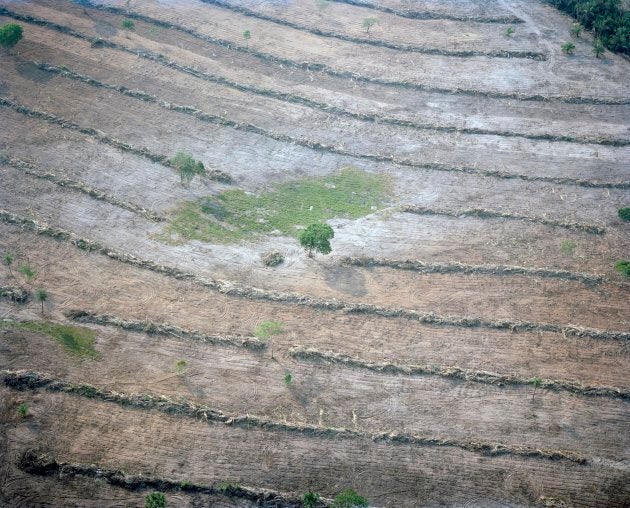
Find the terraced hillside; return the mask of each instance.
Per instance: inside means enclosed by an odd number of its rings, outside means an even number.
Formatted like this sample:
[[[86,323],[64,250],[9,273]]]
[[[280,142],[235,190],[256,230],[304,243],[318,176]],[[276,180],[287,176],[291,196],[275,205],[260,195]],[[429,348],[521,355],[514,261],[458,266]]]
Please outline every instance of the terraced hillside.
[[[302,507],[307,491],[321,496],[315,506],[336,506],[334,496],[351,487],[375,507],[451,506],[630,506],[630,280],[614,267],[630,257],[630,226],[617,211],[630,205],[630,61],[612,53],[594,56],[591,33],[570,36],[571,19],[539,0],[282,0],[128,0],[0,0],[0,24],[21,24],[24,37],[14,48],[0,50],[0,336],[0,506],[143,506],[149,492],[164,492],[168,506]],[[308,256],[297,241],[302,229],[320,221],[333,227],[332,254]],[[177,160],[185,153],[206,169],[189,182]],[[277,251],[284,260],[270,267],[262,259]],[[571,56],[560,49],[567,40],[576,46]]]

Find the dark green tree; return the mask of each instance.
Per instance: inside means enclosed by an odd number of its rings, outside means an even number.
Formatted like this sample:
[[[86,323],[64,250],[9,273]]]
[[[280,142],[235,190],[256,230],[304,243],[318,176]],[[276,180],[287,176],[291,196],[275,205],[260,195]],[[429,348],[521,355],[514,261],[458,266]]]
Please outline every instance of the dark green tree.
[[[179,173],[182,185],[187,185],[193,180],[196,175],[205,175],[206,171],[203,163],[194,160],[190,154],[180,151],[178,151],[174,157],[170,161],[173,168]]]
[[[300,234],[299,239],[301,246],[308,252],[308,256],[312,257],[313,251],[322,253],[323,254],[329,254],[332,250],[330,243],[330,239],[334,238],[334,230],[327,224],[313,224],[309,226]]]
[[[20,25],[13,23],[9,23],[0,27],[0,45],[4,48],[9,49],[13,47],[22,39],[23,33],[22,28]]]

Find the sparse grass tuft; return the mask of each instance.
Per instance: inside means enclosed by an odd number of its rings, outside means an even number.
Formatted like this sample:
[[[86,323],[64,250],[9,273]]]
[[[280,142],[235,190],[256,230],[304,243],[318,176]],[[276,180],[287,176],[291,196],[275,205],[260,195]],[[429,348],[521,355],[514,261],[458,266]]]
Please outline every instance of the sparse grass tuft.
[[[181,359],[176,362],[175,367],[176,373],[179,375],[183,374],[187,366],[187,364],[186,360],[182,359]]]
[[[568,256],[573,256],[576,247],[576,243],[572,240],[566,239],[562,241],[560,245],[560,249],[562,253]]]
[[[18,270],[27,280],[29,282],[35,277],[37,273],[36,272],[29,264],[24,264],[20,266]]]
[[[28,416],[28,405],[25,403],[23,403],[18,406],[18,413],[21,418],[26,418],[24,417]]]
[[[281,334],[285,332],[283,323],[274,321],[262,321],[256,328],[254,334],[258,338],[263,339],[267,339],[275,335]]]
[[[280,184],[258,195],[235,189],[228,190],[216,196],[208,197],[200,201],[184,203],[175,213],[159,238],[168,242],[196,240],[207,242],[231,243],[265,234],[280,234],[297,237],[301,230],[308,225],[336,218],[359,218],[372,213],[383,205],[390,186],[389,178],[385,175],[369,173],[356,168],[348,167],[335,174],[325,177],[300,179]]]
[[[31,331],[44,334],[63,344],[68,351],[82,357],[95,358],[98,356],[94,348],[95,335],[94,331],[89,328],[51,323],[30,321],[24,322],[0,322],[0,328],[12,328]]]
[[[231,490],[240,488],[238,484],[234,484],[227,482],[222,482],[217,485],[217,489],[221,492],[226,493]]]

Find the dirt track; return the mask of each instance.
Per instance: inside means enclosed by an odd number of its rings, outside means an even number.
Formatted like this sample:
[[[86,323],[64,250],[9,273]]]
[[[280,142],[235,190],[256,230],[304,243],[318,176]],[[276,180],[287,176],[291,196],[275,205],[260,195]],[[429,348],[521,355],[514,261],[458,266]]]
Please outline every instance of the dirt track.
[[[162,480],[170,506],[255,506],[217,486],[226,481],[268,496],[262,506],[300,506],[299,497],[310,488],[328,499],[350,486],[376,506],[600,506],[629,505],[630,284],[614,268],[614,262],[630,257],[630,227],[617,216],[617,209],[630,205],[630,63],[608,51],[601,60],[592,57],[589,33],[576,40],[575,56],[561,54],[572,20],[540,1],[446,2],[385,0],[360,6],[353,0],[272,2],[191,0],[170,3],[114,0],[84,9],[67,0],[0,1],[0,23],[20,22],[26,36],[13,51],[0,53],[0,249],[16,257],[11,271],[0,266],[1,288],[25,288],[31,295],[27,304],[0,297],[0,370],[29,370],[58,380],[64,386],[91,384],[106,395],[0,387],[0,503],[15,506],[141,506],[147,490],[77,472],[92,467]],[[296,178],[328,176],[348,166],[389,177],[392,186],[383,207],[360,219],[334,218],[333,255],[307,258],[294,238],[274,234],[233,243],[163,242],[159,235],[182,203],[237,188],[256,195]],[[46,334],[17,328],[19,321],[47,321],[85,326],[95,331],[95,359],[77,357]],[[167,397],[182,408],[204,406],[234,418],[227,422],[157,408],[145,409],[115,401],[134,393]],[[185,188],[167,159],[182,149],[234,181],[198,178]],[[20,466],[19,458],[30,449],[65,463],[65,473],[44,475]],[[283,323],[285,332],[261,343],[252,337],[257,326],[268,319]],[[260,255],[271,250],[281,250],[286,261],[274,269],[263,266]],[[32,293],[41,286],[49,292],[44,317]],[[27,282],[17,269],[26,262],[38,272]],[[379,18],[368,34],[360,25],[365,17]],[[204,488],[194,493],[177,486],[184,480]],[[66,232],[100,245],[94,252]],[[135,21],[132,31],[121,28],[125,17]],[[20,403],[28,404],[29,416],[18,416]],[[169,333],[153,333],[165,323]]]

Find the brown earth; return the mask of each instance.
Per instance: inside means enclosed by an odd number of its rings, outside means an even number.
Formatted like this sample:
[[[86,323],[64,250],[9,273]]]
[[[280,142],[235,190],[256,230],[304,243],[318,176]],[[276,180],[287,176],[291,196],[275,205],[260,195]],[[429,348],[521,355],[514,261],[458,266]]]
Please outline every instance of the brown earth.
[[[591,56],[591,33],[575,40],[575,56],[561,54],[572,20],[542,2],[496,0],[491,2],[381,0],[361,6],[345,0],[272,2],[187,0],[179,2],[109,1],[106,8],[83,8],[68,0],[0,1],[0,23],[19,22],[25,39],[0,57],[0,209],[102,243],[106,248],[241,288],[253,287],[304,296],[300,304],[215,290],[123,262],[11,224],[0,223],[0,252],[14,255],[14,264],[0,268],[0,287],[23,287],[32,294],[28,304],[0,300],[0,371],[37,371],[69,383],[88,383],[109,393],[150,394],[208,407],[232,417],[257,417],[252,424],[221,423],[47,389],[0,388],[0,504],[11,506],[141,506],[149,488],[126,488],[78,473],[39,475],[19,468],[19,459],[27,449],[50,455],[61,462],[210,487],[226,482],[281,494],[264,506],[288,506],[310,488],[328,499],[350,486],[378,506],[628,506],[630,497],[628,392],[630,388],[628,282],[613,268],[616,261],[630,257],[630,228],[616,213],[630,202],[629,62],[616,55]],[[393,185],[386,209],[360,219],[333,218],[333,255],[307,258],[294,238],[273,235],[232,244],[163,244],[154,237],[177,205],[234,187],[257,193],[298,177],[328,175],[347,165],[390,176]],[[47,335],[14,328],[14,320],[68,322],[71,309],[225,336],[250,337],[263,320],[281,321],[285,328],[260,351],[199,341],[189,337],[80,322],[96,332],[96,359],[79,358]],[[161,159],[180,150],[233,177],[233,185],[198,178],[187,188]],[[399,315],[321,309],[314,299],[425,313],[470,320],[439,326]],[[168,506],[255,506],[228,493],[203,494],[168,487]],[[446,264],[457,269],[448,273],[422,273],[385,266],[349,266],[341,262],[346,256]],[[348,355],[357,367],[295,357],[295,346],[327,355]],[[280,250],[286,260],[274,269],[262,265],[261,254]],[[512,218],[463,217],[456,211],[480,208]],[[38,287],[48,291],[44,312],[32,296]],[[504,264],[529,270],[530,275],[503,275]],[[18,271],[26,262],[38,272],[31,282]],[[400,373],[416,365],[435,371],[420,376]],[[358,365],[399,365],[397,374]],[[429,216],[403,212],[406,205],[428,208]],[[367,34],[360,22],[368,16],[380,20]],[[533,390],[535,377],[561,387]],[[482,273],[457,273],[461,263],[486,270]],[[524,331],[515,324],[554,328],[560,331]],[[467,380],[446,375],[459,367],[469,373]],[[515,330],[488,326],[501,319],[514,324]],[[135,21],[132,31],[120,26],[126,16]],[[28,417],[17,414],[21,403],[28,404]]]

